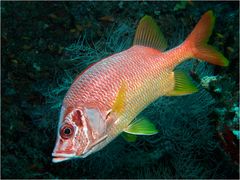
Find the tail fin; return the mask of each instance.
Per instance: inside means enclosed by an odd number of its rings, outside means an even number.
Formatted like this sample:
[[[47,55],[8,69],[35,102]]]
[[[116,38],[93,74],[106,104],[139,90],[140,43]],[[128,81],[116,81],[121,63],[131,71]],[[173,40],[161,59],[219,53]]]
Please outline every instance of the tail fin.
[[[214,16],[212,11],[207,11],[201,18],[198,23],[193,30],[184,43],[187,47],[188,45],[190,49],[192,49],[191,55],[192,57],[200,59],[216,65],[224,66],[228,66],[229,62],[225,57],[212,46],[208,45],[207,43],[212,32],[215,20],[215,16]]]

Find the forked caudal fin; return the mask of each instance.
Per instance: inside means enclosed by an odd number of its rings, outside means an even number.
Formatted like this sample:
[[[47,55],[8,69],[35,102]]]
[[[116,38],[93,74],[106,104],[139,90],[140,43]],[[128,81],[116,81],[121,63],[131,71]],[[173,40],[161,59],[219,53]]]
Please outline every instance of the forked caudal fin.
[[[215,21],[215,16],[214,16],[212,11],[210,10],[205,13],[201,18],[191,33],[187,38],[183,44],[183,45],[188,46],[188,48],[192,50],[191,53],[191,57],[203,60],[208,62],[212,64],[223,66],[228,66],[229,62],[221,53],[217,51],[214,47],[207,44],[208,41],[210,36],[211,36]]]

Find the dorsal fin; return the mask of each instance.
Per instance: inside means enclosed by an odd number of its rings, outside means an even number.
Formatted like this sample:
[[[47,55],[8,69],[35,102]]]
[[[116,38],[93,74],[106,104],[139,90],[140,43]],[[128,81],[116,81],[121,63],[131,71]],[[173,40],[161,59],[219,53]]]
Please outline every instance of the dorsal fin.
[[[140,21],[137,28],[134,40],[133,45],[140,45],[150,47],[164,51],[167,47],[167,42],[164,37],[162,32],[160,30],[156,23],[153,19],[152,17],[145,15]]]

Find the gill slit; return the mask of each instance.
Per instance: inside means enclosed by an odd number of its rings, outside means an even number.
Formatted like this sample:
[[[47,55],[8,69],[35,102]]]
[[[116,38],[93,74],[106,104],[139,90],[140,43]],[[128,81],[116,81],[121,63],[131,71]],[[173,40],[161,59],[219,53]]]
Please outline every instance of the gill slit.
[[[82,116],[83,124],[83,131],[85,135],[85,136],[87,139],[87,145],[84,149],[83,153],[85,153],[87,149],[88,148],[90,143],[88,135],[88,130],[86,120],[84,116]]]

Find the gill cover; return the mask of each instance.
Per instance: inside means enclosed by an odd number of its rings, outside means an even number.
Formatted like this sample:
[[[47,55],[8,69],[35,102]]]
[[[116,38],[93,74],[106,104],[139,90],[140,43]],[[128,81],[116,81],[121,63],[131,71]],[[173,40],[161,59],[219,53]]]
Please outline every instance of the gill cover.
[[[103,134],[106,130],[106,122],[99,110],[99,109],[90,108],[86,108],[85,111],[86,114],[89,121],[89,125],[91,126],[92,130],[100,134]]]

